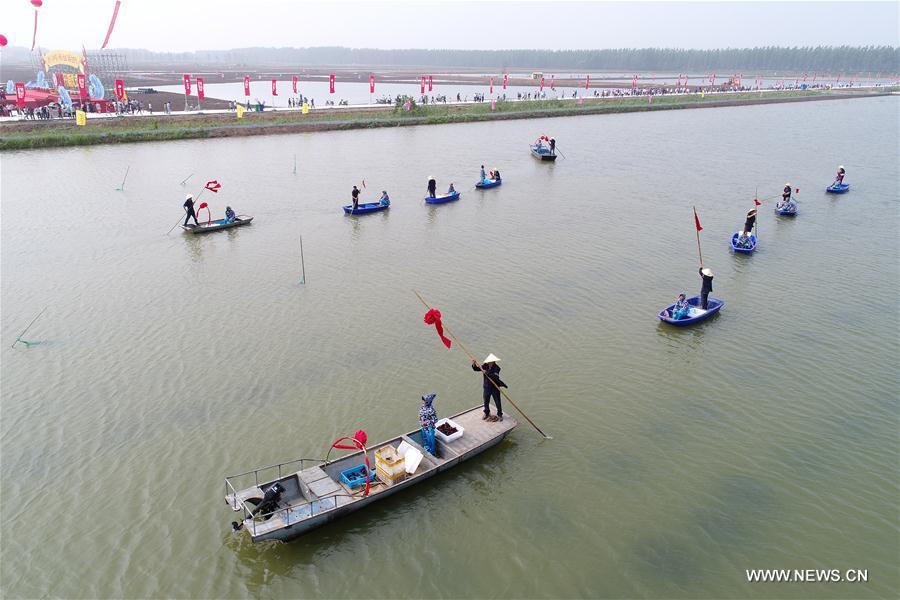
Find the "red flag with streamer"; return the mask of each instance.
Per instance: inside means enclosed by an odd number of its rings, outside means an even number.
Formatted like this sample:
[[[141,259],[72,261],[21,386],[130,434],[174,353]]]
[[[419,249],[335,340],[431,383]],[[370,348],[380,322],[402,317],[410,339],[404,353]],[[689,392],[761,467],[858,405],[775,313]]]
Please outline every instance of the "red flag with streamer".
[[[451,346],[451,340],[444,336],[442,323],[441,320],[441,313],[436,309],[429,309],[424,316],[424,323],[427,325],[434,325],[437,332],[443,344],[449,349]]]
[[[117,16],[120,6],[121,2],[120,0],[116,0],[113,14],[104,40],[101,46],[101,49],[105,49],[108,43],[116,22]]]
[[[375,92],[375,78],[374,74],[370,74],[369,86],[370,88],[370,94]]]
[[[205,188],[206,189],[214,193],[218,193],[218,192],[221,187],[220,183],[216,180],[211,180],[206,183]]]
[[[699,232],[703,229],[701,225],[697,214],[696,209],[693,210],[694,214],[696,231]]]
[[[332,72],[329,77],[329,93],[333,94],[334,92],[335,94],[335,76]]]
[[[197,86],[198,100],[202,101],[205,99],[204,86],[204,81],[202,77],[197,77],[196,80]]]
[[[433,91],[433,77],[434,76],[430,75],[428,77],[428,91],[431,92]]]
[[[186,95],[190,95],[191,91],[191,76],[188,74],[184,74],[183,77],[183,81],[185,92]]]
[[[250,77],[245,75],[243,78],[244,94],[247,97],[251,96],[250,95]]]
[[[297,90],[298,78],[296,75],[292,75],[291,82],[292,80],[292,89],[294,94],[297,94]]]

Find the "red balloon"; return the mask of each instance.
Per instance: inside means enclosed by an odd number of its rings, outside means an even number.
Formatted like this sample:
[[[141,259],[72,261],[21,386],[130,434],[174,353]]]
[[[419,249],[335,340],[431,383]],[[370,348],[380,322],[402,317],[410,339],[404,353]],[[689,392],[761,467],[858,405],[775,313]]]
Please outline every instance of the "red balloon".
[[[38,8],[42,6],[43,2],[42,0],[31,0],[31,4],[36,8]]]
[[[0,34],[0,47],[4,47],[8,44],[8,40],[5,35]]]

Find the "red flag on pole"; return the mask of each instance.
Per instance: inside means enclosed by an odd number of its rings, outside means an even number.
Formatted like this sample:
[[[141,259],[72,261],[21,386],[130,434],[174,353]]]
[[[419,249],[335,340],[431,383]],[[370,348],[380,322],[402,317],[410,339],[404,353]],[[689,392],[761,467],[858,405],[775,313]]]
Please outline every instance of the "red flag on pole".
[[[292,75],[292,89],[294,94],[297,94],[297,88],[298,78],[296,75]]]
[[[121,4],[120,0],[116,0],[114,10],[107,32],[104,40],[102,44],[101,49],[105,49],[108,43],[114,27],[116,22],[117,15]]]
[[[433,77],[434,76],[430,75],[428,77],[428,91],[431,92],[433,91]]]
[[[332,72],[329,76],[329,93],[333,94],[334,92],[335,94],[335,76]]]
[[[250,95],[250,77],[245,75],[243,78],[244,95],[247,97],[251,96]]]
[[[761,206],[762,203],[756,198],[754,198],[755,207],[756,206]]]
[[[425,88],[426,80],[425,75],[421,76],[420,89],[420,93],[423,94],[425,93]]]
[[[18,108],[23,108],[25,105],[25,83],[21,82],[15,82],[16,101]]]
[[[505,74],[504,73],[502,86],[503,90],[506,90],[507,89],[508,79],[508,74]]]
[[[205,188],[206,189],[217,194],[221,186],[217,180],[211,180],[206,183]]]
[[[204,81],[202,77],[196,77],[197,90],[198,100],[202,101],[205,99],[204,86]]]
[[[369,85],[370,89],[370,93],[374,93],[375,91],[375,79],[374,74],[370,74]]]
[[[81,99],[87,98],[86,80],[86,76],[80,72],[77,76],[77,84],[79,91],[79,95]]]
[[[696,231],[699,232],[703,229],[701,225],[695,208],[694,207],[694,211],[695,223]]]
[[[124,96],[124,87],[122,79],[115,79],[115,95],[118,100],[122,100]]]
[[[441,313],[436,309],[429,309],[424,316],[424,323],[427,325],[434,325],[437,332],[443,344],[449,349],[451,346],[451,340],[444,336],[442,323],[441,320]]]
[[[272,96],[277,96],[277,82],[276,78],[271,80],[272,92]]]
[[[185,92],[186,95],[190,95],[191,91],[191,76],[188,74],[184,74],[183,77],[183,81]]]
[[[543,74],[540,78],[540,86],[539,91],[543,92],[544,84],[545,80]]]

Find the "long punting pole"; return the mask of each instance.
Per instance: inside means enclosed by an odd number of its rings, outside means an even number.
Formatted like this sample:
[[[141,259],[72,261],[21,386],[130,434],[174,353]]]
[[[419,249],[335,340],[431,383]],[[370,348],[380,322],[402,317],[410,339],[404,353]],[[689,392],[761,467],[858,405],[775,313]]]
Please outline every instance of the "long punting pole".
[[[300,283],[305,285],[305,265],[303,251],[302,236],[299,236],[300,251],[301,271],[301,279]]]
[[[499,387],[497,383],[493,381],[490,377],[485,377],[499,392],[532,426],[536,431],[546,439],[554,439],[542,431],[515,403],[503,389]],[[464,352],[479,368],[484,375],[484,371],[477,359],[466,347],[452,332],[443,322],[443,329],[459,346]],[[413,290],[415,294],[425,307],[431,310],[431,308],[418,291]]]
[[[698,252],[700,264],[701,268],[703,266],[702,253],[700,242],[699,231],[696,227],[697,220],[696,209],[697,208],[693,207],[695,219],[695,227],[697,239]]]
[[[19,335],[14,342],[10,348],[13,348],[21,341],[27,345],[29,343],[21,339],[21,338],[47,309],[46,306],[28,325]]]
[[[126,172],[123,178],[122,184],[121,184],[119,188],[117,188],[117,191],[123,191],[124,189],[125,182],[127,178],[127,176],[130,170],[130,165],[126,168]]]
[[[756,190],[754,197],[755,202],[754,203],[754,209],[755,211],[756,209],[758,214],[758,206],[756,204],[756,202],[760,201],[758,199],[758,187],[757,185]],[[757,214],[757,218],[755,222],[757,231],[757,241],[758,243],[759,235],[759,215]]]

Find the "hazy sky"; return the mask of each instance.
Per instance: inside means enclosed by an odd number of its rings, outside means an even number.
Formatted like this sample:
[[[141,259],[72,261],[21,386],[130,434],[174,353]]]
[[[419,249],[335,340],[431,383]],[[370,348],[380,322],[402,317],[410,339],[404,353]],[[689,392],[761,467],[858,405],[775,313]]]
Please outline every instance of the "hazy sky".
[[[392,48],[450,48],[473,49],[530,48],[555,49],[630,47],[670,47],[705,48],[768,45],[900,45],[900,1],[868,2],[576,2],[521,1],[509,2],[432,1],[400,2],[320,0],[314,3],[286,0],[123,0],[110,47],[145,48],[160,51],[179,51],[257,46],[335,46]],[[100,47],[116,0],[45,0],[39,16],[38,45],[46,49]],[[34,12],[28,0],[2,0],[0,30],[13,46],[30,46]]]

